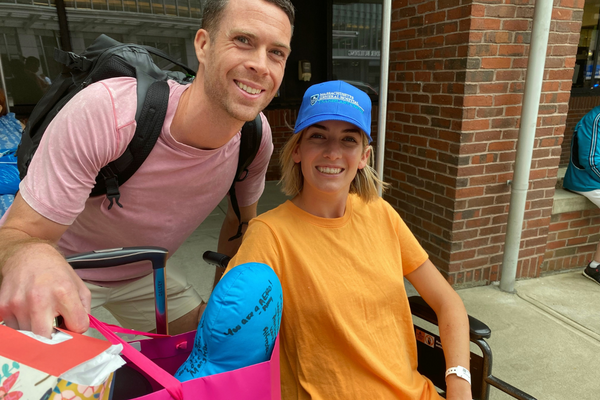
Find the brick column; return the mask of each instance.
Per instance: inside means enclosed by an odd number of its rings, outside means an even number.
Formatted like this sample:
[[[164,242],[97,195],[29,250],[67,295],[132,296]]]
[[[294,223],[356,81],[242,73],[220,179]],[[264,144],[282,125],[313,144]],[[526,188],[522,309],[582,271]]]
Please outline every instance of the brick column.
[[[483,285],[499,279],[510,199],[510,182],[513,173],[534,6],[534,2],[520,0],[475,2],[455,0],[398,0],[393,2],[388,149],[386,156],[386,179],[394,186],[386,198],[395,206],[429,253],[432,261],[446,273],[450,282],[459,286]],[[561,145],[566,117],[584,0],[555,1],[533,157],[517,277],[538,277],[546,245]]]

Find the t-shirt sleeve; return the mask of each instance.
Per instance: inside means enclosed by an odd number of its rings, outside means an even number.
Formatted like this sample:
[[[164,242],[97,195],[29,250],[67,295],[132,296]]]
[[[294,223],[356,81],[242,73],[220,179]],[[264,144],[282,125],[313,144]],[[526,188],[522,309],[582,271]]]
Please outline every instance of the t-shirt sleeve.
[[[120,131],[128,127],[135,130],[135,121],[118,120],[113,93],[103,82],[90,86],[73,97],[49,125],[31,162],[27,175],[20,185],[20,191],[25,201],[36,211],[48,219],[63,225],[70,225],[83,210],[91,190],[95,184],[95,179],[100,169],[123,153],[129,141],[127,138],[123,139]]]
[[[427,253],[421,245],[397,212],[386,202],[384,202],[388,213],[393,222],[400,245],[401,252],[402,266],[404,276],[414,271],[420,266],[429,258]]]
[[[257,202],[264,191],[265,183],[265,178],[269,163],[273,152],[272,133],[269,123],[263,113],[261,113],[262,127],[262,133],[261,144],[255,158],[248,168],[248,175],[244,180],[236,184],[236,196],[238,200],[238,204],[242,207],[248,206]]]
[[[230,262],[226,272],[238,265],[250,262],[257,262],[266,264],[273,268],[280,262],[281,252],[281,248],[274,233],[267,224],[257,219],[250,220],[249,226],[243,237],[241,245],[236,254]]]

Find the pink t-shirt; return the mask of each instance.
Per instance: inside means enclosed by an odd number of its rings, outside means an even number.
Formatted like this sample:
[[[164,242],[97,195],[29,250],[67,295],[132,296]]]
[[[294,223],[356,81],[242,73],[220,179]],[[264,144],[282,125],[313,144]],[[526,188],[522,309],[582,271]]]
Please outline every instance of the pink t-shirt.
[[[136,173],[120,187],[122,209],[115,205],[109,210],[106,196],[88,198],[100,168],[119,157],[125,150],[135,131],[136,93],[136,80],[132,78],[115,78],[91,85],[72,99],[50,124],[30,165],[27,176],[20,184],[20,192],[25,201],[40,214],[55,222],[70,226],[57,244],[64,255],[101,249],[131,246],[159,246],[167,248],[172,255],[190,234],[198,227],[226,195],[234,178],[239,152],[240,132],[225,145],[215,150],[202,150],[177,142],[170,133],[170,128],[180,97],[187,87],[169,80],[170,92],[168,109],[160,137],[149,156]],[[263,191],[266,171],[273,149],[271,130],[266,118],[262,114],[263,128],[262,143],[246,179],[236,185],[236,194],[241,208],[257,202]],[[126,266],[99,270],[79,270],[78,274],[84,279],[97,282],[127,281],[151,273],[150,264]]]

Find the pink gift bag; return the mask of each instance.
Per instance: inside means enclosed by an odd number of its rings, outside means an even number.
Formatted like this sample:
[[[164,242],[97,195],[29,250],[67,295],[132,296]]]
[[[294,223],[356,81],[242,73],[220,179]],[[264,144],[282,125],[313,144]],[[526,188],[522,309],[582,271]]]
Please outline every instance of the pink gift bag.
[[[122,354],[126,359],[129,366],[139,371],[148,378],[155,390],[153,393],[134,399],[137,400],[194,400],[198,399],[223,400],[239,399],[250,400],[281,400],[280,381],[279,348],[279,337],[277,337],[270,360],[265,362],[228,372],[203,377],[184,382],[178,381],[173,375],[177,369],[187,358],[193,348],[195,331],[173,336],[139,333],[152,338],[128,343],[113,332],[133,333],[137,332],[106,324],[90,316],[90,326],[96,329],[101,333],[113,344],[123,344],[124,349]]]

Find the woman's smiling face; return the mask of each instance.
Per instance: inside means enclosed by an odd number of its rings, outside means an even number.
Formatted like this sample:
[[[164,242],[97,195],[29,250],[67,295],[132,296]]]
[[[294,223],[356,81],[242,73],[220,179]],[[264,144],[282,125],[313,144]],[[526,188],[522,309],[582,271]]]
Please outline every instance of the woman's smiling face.
[[[364,168],[367,162],[370,150],[364,151],[363,133],[354,125],[344,121],[331,120],[320,122],[309,127],[301,134],[303,135],[292,156],[294,161],[300,164],[304,180],[302,190],[305,195],[320,192],[320,197],[324,194],[340,194],[346,196],[355,177],[358,169]]]

